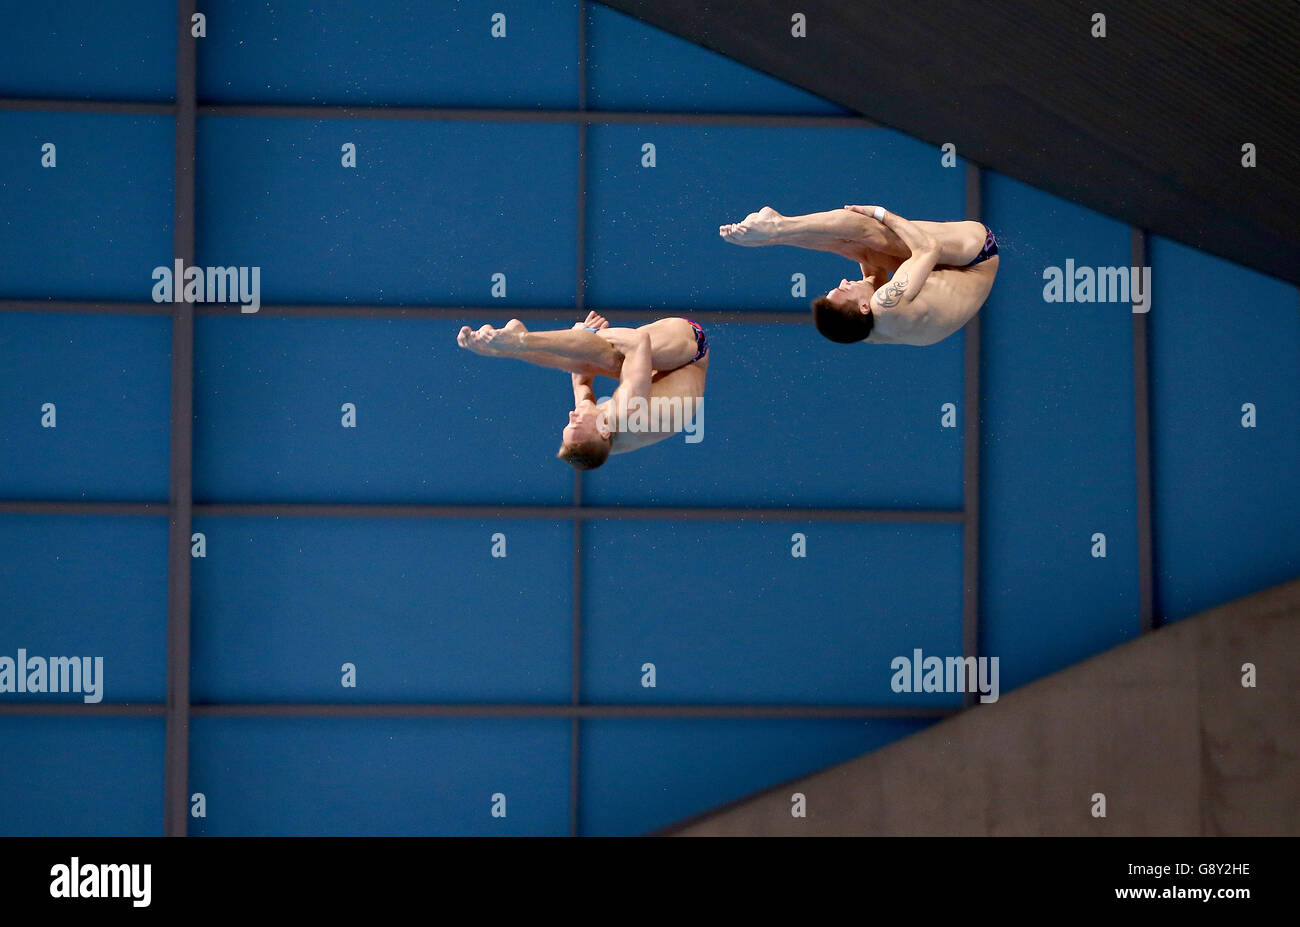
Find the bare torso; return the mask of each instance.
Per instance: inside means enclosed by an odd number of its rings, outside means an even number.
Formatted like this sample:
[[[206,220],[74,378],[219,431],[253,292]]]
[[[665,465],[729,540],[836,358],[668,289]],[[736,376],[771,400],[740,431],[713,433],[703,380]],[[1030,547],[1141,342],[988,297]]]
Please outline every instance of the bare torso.
[[[699,360],[694,360],[698,347],[694,329],[686,319],[671,316],[638,328],[650,336],[651,360],[654,366],[651,376],[647,421],[639,421],[629,414],[627,423],[613,420],[610,400],[598,405],[600,411],[609,417],[613,435],[611,454],[627,453],[656,443],[683,432],[684,427],[693,430],[702,426],[702,400],[711,352],[707,351]]]
[[[671,419],[664,413],[670,408],[676,411],[675,400],[679,400],[686,422],[694,422],[700,410],[710,356],[708,352],[699,360],[668,371],[654,371],[651,383],[651,403],[659,402],[659,425],[671,425]],[[677,427],[628,430],[615,430],[610,455],[626,453],[648,446],[682,433],[681,425]],[[608,414],[609,404],[608,400],[597,407]]]
[[[999,266],[999,257],[995,255],[979,264],[963,267],[941,266],[931,271],[920,294],[909,303],[885,311],[873,306],[874,326],[867,342],[877,344],[904,344],[921,346],[934,344],[962,328],[979,310],[990,293]]]

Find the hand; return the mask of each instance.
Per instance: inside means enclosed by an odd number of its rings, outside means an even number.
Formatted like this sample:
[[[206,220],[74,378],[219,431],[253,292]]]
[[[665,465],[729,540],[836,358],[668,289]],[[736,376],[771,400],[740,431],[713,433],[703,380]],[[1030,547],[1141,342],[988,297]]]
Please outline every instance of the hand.
[[[778,224],[782,216],[769,206],[764,206],[759,211],[749,214],[742,222],[720,225],[719,235],[727,242],[742,246],[759,246],[773,243],[778,234]]]
[[[845,205],[843,208],[849,211],[875,218],[876,211],[879,207],[872,205]]]
[[[609,326],[608,320],[593,311],[590,311],[585,321],[576,323],[573,327],[576,330],[593,329],[600,330]]]

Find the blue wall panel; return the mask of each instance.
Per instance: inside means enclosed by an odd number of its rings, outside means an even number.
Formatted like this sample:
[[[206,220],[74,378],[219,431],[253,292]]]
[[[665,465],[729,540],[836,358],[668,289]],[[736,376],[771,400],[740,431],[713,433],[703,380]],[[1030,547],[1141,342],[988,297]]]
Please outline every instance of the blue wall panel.
[[[827,128],[783,129],[620,124],[591,126],[587,145],[591,179],[588,192],[587,241],[588,302],[594,306],[785,310],[807,312],[811,299],[834,287],[858,266],[834,255],[786,247],[742,248],[722,242],[717,227],[768,205],[788,216],[832,209],[848,203],[877,203],[905,215],[936,220],[964,218],[964,168],[943,169],[937,149],[888,130]],[[806,275],[807,296],[793,297],[791,278],[796,272]],[[656,167],[642,167],[642,145],[655,145]]]
[[[577,126],[565,125],[415,121],[271,119],[213,116],[198,120],[197,249],[200,266],[260,266],[263,302],[428,303],[446,305],[572,305],[576,283]],[[492,275],[506,274],[506,297],[491,297]],[[341,146],[356,144],[356,168],[343,168]]]
[[[688,444],[684,434],[632,454],[610,458],[605,466],[584,476],[584,502],[601,504],[726,506],[761,505],[956,509],[961,507],[961,427],[941,428],[942,404],[950,402],[961,410],[962,334],[928,348],[832,344],[821,337],[810,323],[806,325],[706,325],[711,350],[700,442]],[[614,391],[614,381],[599,380],[598,398]]]
[[[195,370],[194,495],[200,501],[271,501],[435,502],[564,504],[571,498],[573,479],[571,468],[554,458],[572,401],[571,387],[562,374],[528,367],[514,361],[479,357],[456,346],[456,322],[202,317],[196,323]],[[357,428],[342,428],[344,402],[355,403]]]
[[[1003,177],[989,173],[985,184],[984,215],[1001,243],[999,278],[982,312],[981,652],[1000,657],[1003,686],[1009,689],[1136,636],[1139,631],[1136,544],[1136,495],[1131,305],[1044,302],[1044,269],[1074,260],[1076,266],[1129,266],[1130,236],[1128,227]],[[1091,537],[1098,532],[1106,534],[1107,558],[1093,559]]]
[[[594,721],[581,724],[581,834],[592,836],[631,836],[662,828],[732,799],[855,757],[927,727],[925,721],[698,720]]]
[[[0,496],[15,498],[74,498],[117,501],[156,501],[166,499],[168,491],[171,320],[165,317],[0,313],[0,451]],[[46,403],[53,404],[53,427],[47,427]]]
[[[0,836],[162,836],[164,723],[161,719],[0,717],[0,744],[5,745],[0,766]]]
[[[589,78],[588,107],[600,110],[846,114],[842,107],[611,9],[595,3],[587,3],[588,74]]]
[[[194,529],[206,534],[207,556],[193,561],[193,697],[200,701],[414,702],[564,702],[570,693],[572,526],[567,523],[513,521],[199,518]],[[343,663],[355,664],[356,688],[341,686]],[[492,536],[504,533],[507,557],[491,557]]]
[[[176,79],[175,59],[177,8],[174,0],[61,0],[53,3],[6,3],[3,11],[4,31],[0,68],[0,96],[80,99],[170,101],[174,98]]]
[[[103,657],[101,700],[105,703],[163,699],[165,692],[167,585],[167,521],[165,517],[34,515],[4,515],[0,520],[0,654],[16,661],[18,648],[26,649],[29,657]],[[47,701],[84,702],[83,694],[0,693],[0,700],[7,702]]]
[[[454,3],[431,3],[420,0],[370,0],[362,5],[334,0],[287,0],[273,5],[216,0],[203,5],[209,20],[208,36],[199,47],[199,96],[206,101],[335,104],[394,104],[455,107],[473,106],[575,108],[578,100],[578,0],[531,0],[522,4],[503,4],[494,0],[458,0]],[[505,11],[505,37],[492,37],[492,14]]]
[[[6,258],[0,264],[0,298],[106,299],[143,302],[151,299],[153,268],[172,263],[174,124],[170,117],[58,113],[0,112],[0,245]],[[42,167],[43,145],[55,144],[56,167]]]
[[[207,796],[208,817],[190,823],[190,835],[257,836],[554,836],[568,834],[570,724],[569,720],[361,720],[196,718],[192,723],[190,785]],[[493,794],[506,796],[506,818],[491,816]]]
[[[590,701],[625,703],[765,703],[960,705],[960,694],[905,694],[892,692],[890,661],[921,648],[926,656],[961,654],[961,568],[959,525],[614,522],[589,525],[584,528],[583,698]],[[797,531],[806,534],[808,557],[793,558],[791,536]],[[657,686],[643,689],[641,666],[648,662],[656,665]]]
[[[565,374],[469,355],[453,343],[461,320],[250,316],[227,304],[195,319],[194,502],[557,505],[555,521],[197,517],[207,556],[191,561],[195,701],[569,703],[572,681],[574,475],[554,457],[571,394]],[[417,112],[361,120],[337,110],[327,118],[200,116],[196,186],[196,264],[259,268],[262,303],[462,306],[465,324],[502,323],[519,307],[550,307],[530,328],[569,327],[577,313],[579,186],[585,183],[585,302],[657,316],[711,310],[776,311],[807,320],[809,302],[858,268],[838,257],[789,248],[739,249],[719,240],[716,227],[768,204],[791,215],[862,201],[925,219],[965,219],[965,167],[943,168],[937,148],[886,129],[592,123],[520,122],[439,120]],[[582,525],[582,696],[585,703],[959,706],[960,694],[892,693],[894,656],[955,656],[961,644],[961,525],[596,520]],[[1001,241],[1001,274],[982,316],[980,651],[998,658],[1002,693],[1138,634],[1132,318],[1128,304],[1045,303],[1045,266],[1128,266],[1128,227],[989,173],[982,210]],[[196,62],[202,102],[500,108],[599,111],[844,114],[838,107],[594,3],[548,0],[503,9],[489,0],[241,3],[213,0]],[[675,438],[582,477],[585,506],[961,508],[964,333],[925,349],[828,344],[808,325],[709,324],[712,351],[702,443]],[[1300,329],[1296,290],[1157,238],[1150,333],[1157,605],[1173,620],[1299,573]],[[209,799],[201,834],[563,834],[569,832],[570,720],[231,719],[198,715],[191,728],[191,787]],[[168,494],[171,323],[168,317],[0,313],[0,500],[164,501]],[[150,300],[155,265],[171,266],[175,127],[171,116],[0,112],[0,299]],[[104,656],[105,702],[164,699],[168,567],[165,517],[0,516],[0,655]],[[929,721],[596,719],[581,723],[580,832],[640,834],[923,729]],[[161,827],[163,720],[0,718],[0,833],[157,834]],[[173,5],[70,2],[13,11],[0,38],[0,95],[170,101],[176,80]],[[58,429],[40,429],[40,403],[58,403]],[[508,818],[490,816],[492,793],[508,795]],[[508,558],[489,556],[495,531],[507,535]],[[58,167],[40,167],[44,142],[58,145]],[[1240,427],[1244,402],[1257,406],[1258,428]],[[356,664],[357,688],[340,686],[341,664]],[[808,557],[790,557],[793,533],[806,534]],[[656,663],[657,687],[640,686],[642,663]],[[1091,557],[1094,532],[1106,534],[1107,558]],[[357,428],[342,428],[343,403],[356,404]],[[507,14],[507,36],[490,35],[495,12]],[[940,427],[944,404],[957,407],[956,428]],[[347,142],[357,145],[357,167],[340,165]],[[584,14],[588,87],[580,89]]]
[[[1300,358],[1300,300],[1295,287],[1161,238],[1153,238],[1149,250],[1154,273],[1154,305],[1150,314],[1157,581],[1161,617],[1175,620],[1300,575]],[[1255,406],[1255,428],[1243,427],[1245,403]]]

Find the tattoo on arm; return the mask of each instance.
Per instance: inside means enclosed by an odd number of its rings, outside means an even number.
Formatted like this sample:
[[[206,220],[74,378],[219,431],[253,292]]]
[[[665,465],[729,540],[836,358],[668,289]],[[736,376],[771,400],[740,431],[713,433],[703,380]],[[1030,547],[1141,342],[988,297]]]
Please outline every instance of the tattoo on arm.
[[[897,274],[892,281],[878,292],[879,302],[882,307],[889,308],[896,306],[902,298],[908,286],[908,273]]]

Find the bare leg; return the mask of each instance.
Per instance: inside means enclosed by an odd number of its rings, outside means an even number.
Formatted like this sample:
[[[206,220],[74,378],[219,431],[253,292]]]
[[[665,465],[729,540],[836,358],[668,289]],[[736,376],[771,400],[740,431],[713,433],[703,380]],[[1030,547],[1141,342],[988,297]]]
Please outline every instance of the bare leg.
[[[876,280],[876,285],[882,285],[889,280],[903,262],[903,258],[885,254],[881,252],[868,251],[860,264],[864,279],[874,276]]]
[[[902,258],[910,257],[910,251],[898,236],[874,218],[843,209],[793,217],[782,216],[770,207],[764,207],[759,212],[750,214],[743,222],[720,226],[719,234],[727,242],[744,246],[786,245],[830,252],[860,262],[865,252],[878,252]]]
[[[942,222],[921,220],[907,220],[933,240],[939,252],[937,264],[947,266],[964,267],[974,260],[984,245],[987,229],[982,223],[972,220]],[[866,207],[854,206],[853,210],[866,210]],[[904,254],[910,257],[910,248]]]
[[[904,260],[911,256],[911,250],[896,233],[871,216],[843,209],[792,217],[783,216],[767,206],[758,212],[750,214],[743,222],[720,226],[720,236],[730,243],[745,246],[787,245],[831,252],[860,263],[882,265],[879,254]],[[986,229],[981,223],[972,220],[949,222],[911,220],[934,239],[940,251],[939,264],[951,266],[965,266],[977,256],[984,244]]]
[[[637,330],[646,332],[651,338],[652,365],[656,371],[663,372],[671,371],[690,364],[693,360],[698,349],[693,327],[683,318],[672,317],[661,319],[638,328]]]
[[[528,362],[536,366],[573,373],[588,377],[603,376],[618,379],[622,364],[622,356],[618,355],[617,366],[608,366],[592,362],[579,361],[562,355],[538,351],[530,351],[525,354],[509,355]]]
[[[458,334],[457,343],[462,347],[485,356],[512,357],[540,366],[591,376],[600,375],[617,378],[621,370],[623,357],[607,340],[589,331],[572,329],[555,331],[529,332],[519,320],[513,319],[500,329],[486,325],[475,331],[465,325]]]

